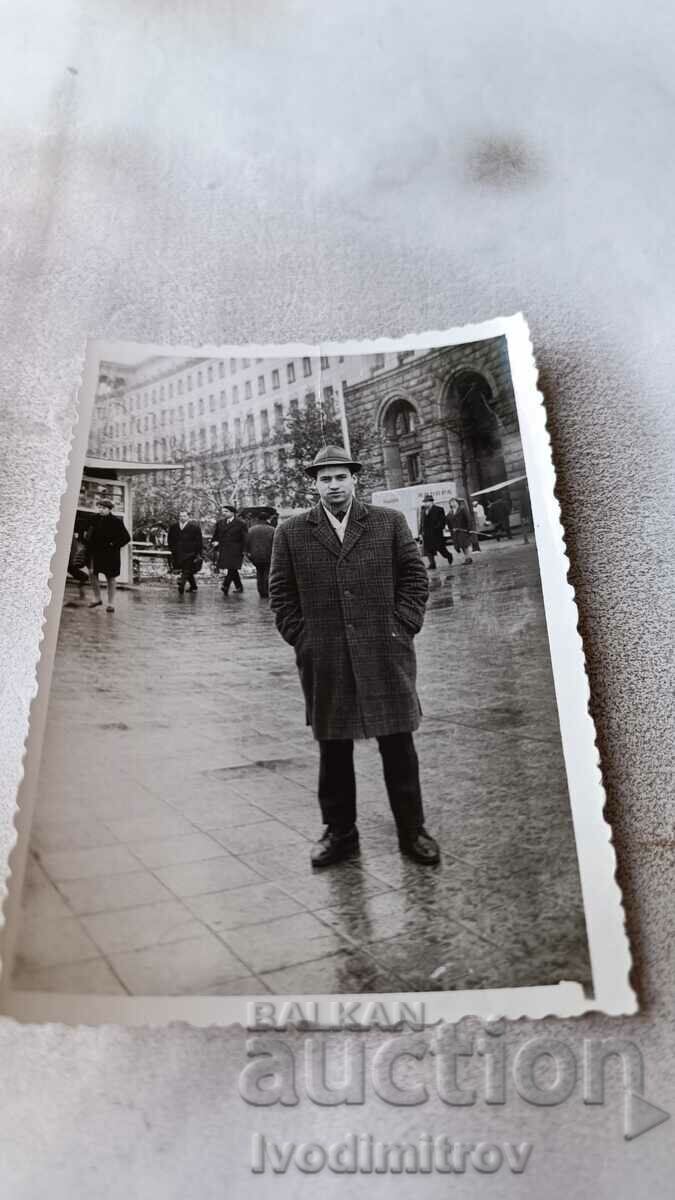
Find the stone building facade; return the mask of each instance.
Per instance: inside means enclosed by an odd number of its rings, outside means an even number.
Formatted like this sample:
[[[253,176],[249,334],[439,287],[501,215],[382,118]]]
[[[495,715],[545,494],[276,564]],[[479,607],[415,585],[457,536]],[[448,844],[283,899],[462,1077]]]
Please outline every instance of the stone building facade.
[[[465,495],[526,474],[505,337],[501,337],[436,349],[404,359],[389,369],[344,389],[346,420],[372,423],[375,433],[369,466],[377,481],[374,487],[391,489],[444,480],[455,480],[458,495]]]

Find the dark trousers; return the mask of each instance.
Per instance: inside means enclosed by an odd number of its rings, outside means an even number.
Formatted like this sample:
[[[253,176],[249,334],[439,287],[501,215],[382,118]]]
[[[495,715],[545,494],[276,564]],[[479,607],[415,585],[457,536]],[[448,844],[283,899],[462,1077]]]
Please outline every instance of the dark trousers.
[[[178,585],[180,591],[184,591],[186,584],[188,584],[191,590],[197,590],[197,585],[194,574],[194,568],[191,562],[182,565],[180,577]]]
[[[500,541],[502,533],[508,540],[512,540],[512,533],[509,518],[507,518],[503,521],[495,524],[496,541]]]
[[[451,564],[453,560],[452,554],[448,550],[446,546],[436,548],[432,551],[427,551],[427,556],[429,560],[430,567],[433,569],[436,565],[435,560],[436,554],[440,555],[446,559]]]
[[[414,836],[424,824],[424,820],[417,755],[411,733],[399,733],[377,738],[383,765],[384,777],[390,804],[399,833],[404,836]],[[353,760],[353,740],[321,740],[320,745],[320,766],[318,795],[324,824],[344,833],[356,823],[356,784]]]
[[[229,568],[227,570],[222,583],[222,590],[227,594],[231,585],[234,584],[235,589],[238,591],[243,591],[243,587],[238,569]]]
[[[269,584],[270,562],[264,562],[262,563],[256,563],[256,578],[258,593],[263,598],[268,598],[269,594]]]

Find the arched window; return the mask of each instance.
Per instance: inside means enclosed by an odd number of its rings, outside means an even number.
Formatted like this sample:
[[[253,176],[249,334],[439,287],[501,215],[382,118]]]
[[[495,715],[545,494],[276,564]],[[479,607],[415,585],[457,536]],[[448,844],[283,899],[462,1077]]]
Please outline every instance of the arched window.
[[[423,467],[419,434],[419,421],[417,411],[412,403],[401,396],[393,400],[387,407],[381,419],[381,431],[386,485],[393,488],[408,486],[421,481],[423,477]]]

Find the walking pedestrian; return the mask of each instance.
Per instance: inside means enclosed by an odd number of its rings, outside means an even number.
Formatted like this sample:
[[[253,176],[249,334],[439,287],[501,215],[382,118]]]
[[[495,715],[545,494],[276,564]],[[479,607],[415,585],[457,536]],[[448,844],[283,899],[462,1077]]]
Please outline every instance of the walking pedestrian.
[[[469,551],[471,544],[470,521],[469,514],[465,502],[460,499],[454,498],[450,500],[449,512],[446,519],[448,527],[451,532],[455,550],[464,556],[462,565],[467,565],[473,562],[472,556]]]
[[[226,572],[221,586],[224,596],[228,596],[230,587],[234,585],[236,593],[243,593],[243,586],[239,572],[242,565],[247,531],[246,523],[236,515],[236,508],[232,506],[225,506],[219,519],[215,525],[211,545],[217,552],[216,564],[218,569]]]
[[[488,514],[490,522],[493,524],[498,543],[503,535],[509,540],[513,540],[510,525],[510,518],[511,506],[509,500],[505,497],[499,497],[490,504]]]
[[[167,536],[167,545],[171,553],[172,561],[179,572],[178,593],[183,596],[187,584],[190,593],[198,590],[195,576],[202,567],[203,541],[202,531],[198,522],[190,518],[189,513],[185,510],[181,510],[177,522],[170,526]]]
[[[256,577],[258,592],[261,598],[269,598],[269,577],[274,530],[264,515],[260,515],[248,529],[245,545],[245,551],[256,569]]]
[[[443,507],[435,504],[433,494],[427,493],[423,498],[419,532],[422,539],[423,551],[429,561],[429,569],[436,569],[435,556],[439,554],[452,564],[453,559],[452,555],[447,549],[445,542],[444,533],[446,517]]]
[[[306,705],[306,720],[319,744],[320,758],[318,800],[326,829],[310,854],[314,868],[336,863],[359,851],[353,754],[354,740],[376,737],[382,759],[385,782],[402,852],[422,864],[436,864],[440,857],[438,846],[425,828],[417,755],[412,735],[420,723],[421,709],[416,690],[416,660],[413,639],[422,626],[429,589],[426,571],[403,514],[385,508],[366,505],[353,496],[359,466],[342,447],[325,446],[306,470],[315,482],[320,501],[308,512],[288,519],[275,532],[270,579],[271,606],[280,635],[294,648]]]
[[[114,515],[112,511],[114,506],[112,499],[103,493],[97,499],[96,505],[98,513],[88,532],[86,545],[90,568],[90,580],[94,598],[88,606],[94,608],[102,605],[98,574],[102,574],[106,577],[108,603],[106,609],[107,613],[113,613],[116,589],[116,581],[121,571],[121,550],[131,539],[121,517]]]

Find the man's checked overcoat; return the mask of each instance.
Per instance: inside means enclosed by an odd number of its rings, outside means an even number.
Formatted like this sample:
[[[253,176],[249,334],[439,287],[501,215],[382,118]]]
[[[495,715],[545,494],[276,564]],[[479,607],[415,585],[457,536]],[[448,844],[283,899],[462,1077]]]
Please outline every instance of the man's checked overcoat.
[[[403,514],[385,508],[370,506],[354,500],[342,545],[320,505],[278,527],[274,539],[270,580],[270,599],[278,630],[294,649],[306,702],[306,716],[317,740],[375,737],[416,730],[422,714],[416,690],[416,661],[413,639],[422,626],[428,594],[427,573]]]

